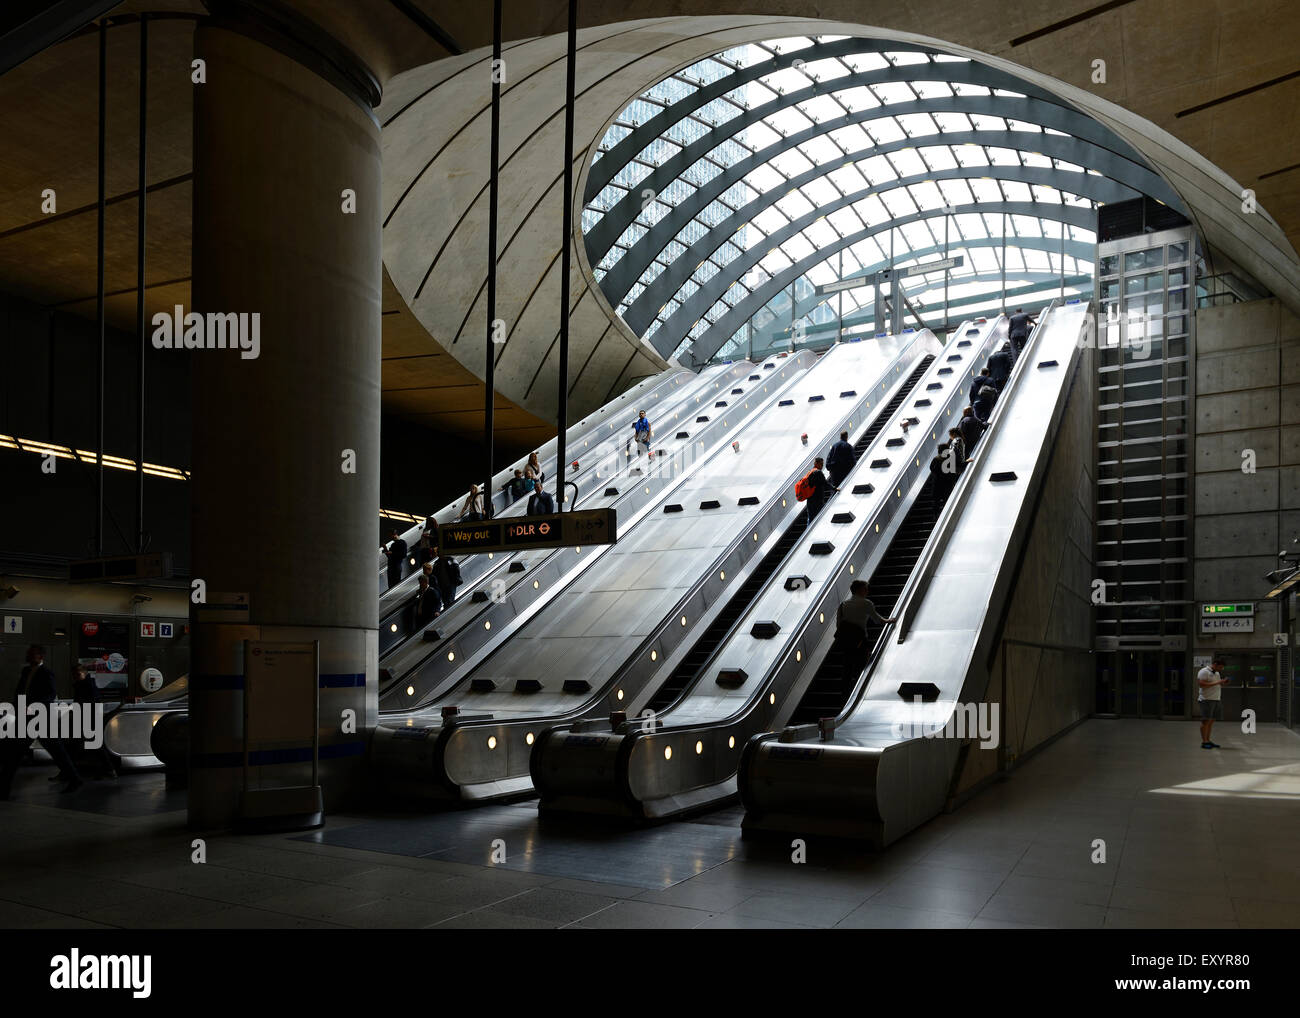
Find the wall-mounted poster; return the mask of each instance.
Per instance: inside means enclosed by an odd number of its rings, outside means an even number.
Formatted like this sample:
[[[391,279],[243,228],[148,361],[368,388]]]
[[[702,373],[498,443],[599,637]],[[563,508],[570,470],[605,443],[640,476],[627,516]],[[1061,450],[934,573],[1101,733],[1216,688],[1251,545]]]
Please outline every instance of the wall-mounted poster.
[[[128,664],[130,631],[129,622],[96,621],[83,623],[80,632],[77,661],[90,675],[98,689],[118,689],[127,687],[129,679]]]

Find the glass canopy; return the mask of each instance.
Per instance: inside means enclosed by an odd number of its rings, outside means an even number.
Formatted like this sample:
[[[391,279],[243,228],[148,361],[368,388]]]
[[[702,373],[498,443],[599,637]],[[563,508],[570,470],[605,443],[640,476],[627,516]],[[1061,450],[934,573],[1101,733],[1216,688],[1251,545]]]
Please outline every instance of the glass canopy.
[[[836,36],[783,38],[739,46],[686,67],[648,89],[622,110],[599,143],[589,173],[582,223],[589,260],[604,293],[626,323],[664,355],[689,364],[884,331],[876,295],[892,304],[894,293],[875,273],[961,258],[960,266],[917,272],[904,279],[900,310],[908,327],[952,328],[963,318],[1092,292],[1096,206],[1146,193],[1181,208],[1181,202],[1136,152],[1106,128],[1050,93],[979,62],[894,42]],[[818,289],[842,280],[851,285],[828,294]]]

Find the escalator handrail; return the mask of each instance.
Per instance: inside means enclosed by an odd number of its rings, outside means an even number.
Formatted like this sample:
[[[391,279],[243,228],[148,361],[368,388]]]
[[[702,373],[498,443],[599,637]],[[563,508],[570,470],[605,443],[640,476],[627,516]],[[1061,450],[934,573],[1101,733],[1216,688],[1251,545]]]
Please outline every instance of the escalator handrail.
[[[916,594],[924,591],[943,551],[947,546],[954,523],[972,488],[969,479],[979,473],[987,450],[992,444],[988,439],[1011,400],[1004,397],[1018,389],[1019,379],[1042,332],[1052,319],[1060,303],[1059,299],[1054,299],[1040,317],[1013,368],[1012,373],[999,396],[984,432],[936,521],[922,554],[900,592],[893,609],[896,622],[886,623],[873,647],[872,652],[848,699],[836,719],[836,727],[853,714],[895,629],[899,629],[898,642],[905,642],[908,628],[918,609],[921,599]],[[1006,319],[1001,315],[994,328],[999,328]]]

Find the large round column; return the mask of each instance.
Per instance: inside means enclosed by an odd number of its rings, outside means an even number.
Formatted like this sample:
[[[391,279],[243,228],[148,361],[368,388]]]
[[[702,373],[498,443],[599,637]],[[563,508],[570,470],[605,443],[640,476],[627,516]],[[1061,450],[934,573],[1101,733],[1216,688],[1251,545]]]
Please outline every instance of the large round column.
[[[191,764],[189,820],[194,827],[223,826],[235,820],[242,783],[243,640],[320,641],[321,780],[328,808],[350,799],[362,785],[366,731],[377,717],[376,577],[380,418],[381,258],[379,129],[365,99],[350,95],[335,52],[318,64],[302,43],[213,21],[196,29],[195,56],[204,62],[206,82],[194,85],[193,311],[260,316],[257,357],[232,349],[192,349],[172,354],[193,358],[192,576],[205,582],[209,604],[226,594],[248,594],[249,612],[230,611],[228,622],[207,621],[215,612],[196,604],[190,698]],[[255,759],[254,779],[263,785],[304,784],[309,778],[306,747],[287,749]],[[355,712],[356,732],[344,731],[344,711]]]

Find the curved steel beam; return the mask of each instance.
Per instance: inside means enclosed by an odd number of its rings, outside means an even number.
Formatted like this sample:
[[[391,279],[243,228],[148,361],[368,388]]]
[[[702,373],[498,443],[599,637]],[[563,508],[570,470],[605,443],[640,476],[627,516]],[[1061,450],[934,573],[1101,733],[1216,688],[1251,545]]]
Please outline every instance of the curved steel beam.
[[[924,147],[931,137],[934,145],[991,145],[1023,151],[1037,151],[1080,165],[1099,170],[1140,192],[1161,187],[1164,181],[1146,167],[1114,153],[1089,135],[1100,132],[1095,121],[1081,123],[1064,117],[1047,125],[1064,132],[1068,137],[1020,132],[972,131],[909,137],[843,156],[789,178],[788,187],[769,200],[764,194],[736,210],[727,221],[739,214],[751,219],[790,190],[803,186],[843,166],[899,150]],[[791,147],[821,134],[811,130],[791,136],[790,144],[773,153],[765,149],[725,170],[676,206],[636,241],[602,278],[601,287],[616,306],[663,250],[695,216],[714,202],[726,190]],[[692,257],[691,264],[697,264],[726,240],[724,236],[703,255]],[[1007,141],[1034,139],[1037,149]],[[692,253],[707,238],[691,244]],[[934,171],[941,176],[951,171]]]
[[[728,287],[716,288],[713,281],[727,276],[729,286],[744,274],[733,272],[733,266],[743,264],[746,270],[773,248],[824,216],[841,208],[922,182],[947,179],[977,179],[986,177],[1050,187],[1098,202],[1112,202],[1140,195],[1142,190],[1111,175],[1095,176],[1084,173],[1073,174],[1066,187],[1060,171],[1028,166],[979,166],[916,174],[842,196],[832,202],[819,205],[792,222],[801,224],[798,230],[790,230],[790,224],[765,236],[763,242],[753,245],[723,267],[700,288],[711,287],[718,295]],[[696,242],[644,288],[623,316],[629,327],[642,335],[663,306],[714,251],[782,195],[770,199],[758,199],[738,211]],[[773,242],[770,238],[779,236],[781,240]]]
[[[735,283],[772,251],[824,216],[875,195],[888,193],[929,178],[918,176],[900,179],[894,187],[865,190],[816,207],[767,236],[762,244],[755,244],[701,285],[666,318],[652,339],[652,344],[665,355],[677,346],[703,314]],[[993,203],[977,202],[955,207],[954,215],[1003,210],[1013,205],[1032,208],[1027,214],[1037,219],[1062,220],[1055,210],[1071,207],[1037,202]],[[1132,193],[1126,186],[1106,177],[1084,175],[1085,186],[1080,196],[1096,202],[1111,202],[1131,197]],[[946,214],[942,208],[921,211],[917,219],[943,218]],[[1095,222],[1095,210],[1091,208],[1082,211],[1090,222]],[[640,328],[625,317],[630,327],[639,332]],[[667,332],[669,339],[661,344],[661,335]],[[871,232],[885,229],[879,223]],[[1025,178],[1032,182],[1032,174],[1025,172]],[[1021,171],[1033,171],[1032,167],[1021,167]],[[976,177],[988,174],[969,174]]]
[[[707,361],[755,311],[806,271],[809,265],[814,265],[839,251],[874,235],[932,217],[934,212],[922,212],[885,221],[819,249],[775,274],[711,326],[721,332],[721,340],[714,342],[710,331],[696,340],[694,353],[697,361]],[[1051,219],[1084,229],[1092,229],[1095,224],[1095,210],[1066,206],[1044,206],[1031,202],[1000,202],[996,203],[978,203],[957,207],[954,214],[965,214],[971,212],[993,212],[1027,216],[1039,219]],[[678,337],[678,342],[663,356],[670,356],[693,326],[693,321]],[[659,349],[658,340],[665,324],[650,341]],[[1049,216],[1042,213],[1044,208],[1054,209],[1057,214]]]
[[[975,84],[990,88],[1012,88],[1025,94],[1025,99],[1002,96],[946,96],[878,106],[819,123],[788,137],[785,147],[846,125],[916,113],[951,112],[1007,117],[1038,124],[1036,112],[1049,105],[1075,114],[1080,120],[1089,119],[1047,92],[1027,85],[1019,87],[1010,79],[986,68],[966,76],[969,80],[924,73],[922,64],[903,68],[878,69],[811,84],[809,88],[787,93],[719,124],[654,168],[623,195],[585,235],[590,262],[595,266],[641,211],[642,192],[647,188],[659,195],[694,163],[747,126],[763,122],[775,112],[819,95],[827,95],[863,85],[892,80],[902,81],[933,80],[948,84]],[[1143,166],[1141,157],[1111,131],[1093,119],[1093,131],[1106,140],[1106,147]],[[927,67],[980,67],[984,65],[931,65]],[[1174,203],[1182,201],[1161,181]],[[606,164],[607,154],[595,163],[593,170]],[[1058,128],[1073,134],[1074,117],[1069,128]],[[902,74],[905,69],[918,73]]]

